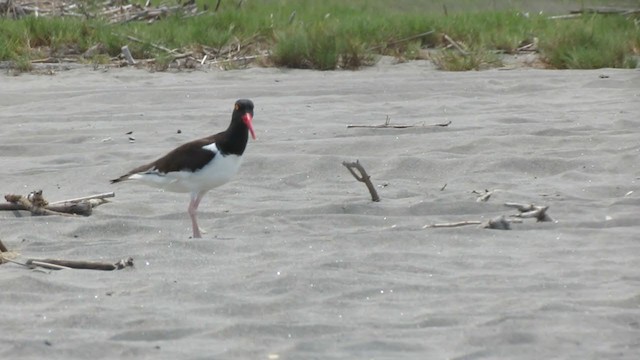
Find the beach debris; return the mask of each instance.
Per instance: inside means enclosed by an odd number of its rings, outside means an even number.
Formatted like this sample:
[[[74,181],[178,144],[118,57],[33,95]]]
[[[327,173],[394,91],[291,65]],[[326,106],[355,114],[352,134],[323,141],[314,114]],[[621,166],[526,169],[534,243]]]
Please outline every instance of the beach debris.
[[[510,203],[503,204],[508,207],[515,208],[520,212],[510,217],[523,218],[536,218],[537,222],[546,222],[553,221],[551,217],[548,215],[546,213],[549,207],[550,206],[540,206],[532,204]]]
[[[407,124],[391,124],[391,118],[387,114],[386,119],[384,124],[376,125],[347,125],[347,128],[390,128],[401,129],[405,128],[424,127],[432,126],[441,127],[445,127],[449,126],[452,122],[450,121],[443,123],[436,123],[428,125],[423,123],[421,124],[415,124],[411,125]]]
[[[23,7],[16,3],[12,0],[0,0],[0,15],[4,16],[4,17],[16,19],[21,17],[26,16],[27,13]]]
[[[347,161],[342,162],[342,165],[345,166],[354,177],[357,181],[365,183],[370,193],[373,202],[379,202],[380,199],[374,186],[371,181],[369,176],[364,168],[357,159],[356,162],[345,162]],[[357,174],[355,170],[359,171]]]
[[[608,15],[615,14],[627,16],[638,14],[640,14],[640,8],[622,8],[603,6],[598,7],[584,7],[580,9],[576,10],[571,10],[570,13],[573,14],[604,14]]]
[[[134,266],[133,258],[129,257],[129,258],[120,260],[115,263],[111,263],[87,261],[52,259],[29,259],[23,264],[26,266],[32,268],[39,267],[52,270],[73,269],[79,269],[98,270],[107,271],[120,270],[125,268]]]
[[[133,57],[127,45],[123,45],[121,49],[122,54],[126,61],[127,61],[128,65],[133,66],[137,64],[137,63]]]
[[[10,259],[4,258],[0,254],[0,260],[4,260],[7,262],[13,263],[31,269],[37,269],[39,268],[51,270],[76,269],[95,270],[109,271],[118,270],[134,266],[133,258],[121,259],[115,263],[111,263],[87,261],[53,259],[27,259],[25,263]]]
[[[452,46],[458,51],[459,51],[461,55],[466,56],[470,55],[469,54],[469,52],[467,51],[459,44],[449,36],[445,33],[444,35],[443,33],[443,38]]]
[[[195,1],[186,1],[181,4],[170,6],[163,4],[156,7],[151,7],[151,0],[143,4],[130,2],[126,0],[116,1],[106,1],[101,3],[102,7],[91,9],[87,7],[85,1],[74,1],[58,2],[52,1],[44,2],[0,0],[0,15],[15,18],[23,17],[28,15],[41,16],[71,16],[81,18],[105,18],[111,23],[125,23],[135,21],[143,21],[150,23],[171,15],[179,15],[183,18],[202,15],[206,11],[199,11]]]
[[[108,202],[105,198],[115,197],[115,192],[110,192],[71,199],[50,203],[44,199],[42,190],[33,191],[26,196],[11,194],[4,195],[7,203],[0,204],[0,210],[10,211],[23,210],[31,212],[34,215],[60,215],[64,216],[79,215],[87,216],[91,215],[93,208]]]
[[[523,221],[520,219],[512,219],[508,218],[503,215],[499,215],[487,221],[477,221],[473,220],[469,221],[465,221],[446,223],[440,223],[430,224],[423,226],[423,229],[428,228],[444,228],[457,227],[469,225],[478,225],[479,228],[493,229],[500,230],[511,230],[511,223],[520,223]]]
[[[472,193],[479,195],[476,199],[476,202],[484,202],[488,201],[491,196],[493,195],[494,191],[490,191],[487,189],[485,189],[484,192],[473,190]]]
[[[11,260],[15,258],[19,255],[16,252],[10,251],[8,249],[0,239],[0,264],[1,264],[13,261]]]
[[[119,270],[134,266],[133,257],[124,258],[114,263],[110,263],[89,261],[67,260],[55,259],[28,259],[24,262],[13,260],[19,255],[16,253],[8,250],[0,239],[0,264],[7,263],[13,263],[31,269],[41,268],[51,270],[74,269],[83,269],[108,271]]]
[[[503,204],[508,207],[515,208],[520,212],[517,214],[513,214],[508,216],[502,215],[497,216],[487,221],[477,221],[477,220],[453,222],[447,223],[439,223],[424,225],[422,229],[429,228],[434,228],[457,227],[469,225],[480,225],[477,227],[482,228],[502,230],[511,230],[511,223],[522,223],[525,218],[535,218],[539,222],[544,222],[553,221],[546,212],[550,206],[542,206],[531,204],[512,203],[510,202]],[[484,195],[492,193],[487,190],[486,189]],[[487,201],[485,200],[476,200],[479,201]]]

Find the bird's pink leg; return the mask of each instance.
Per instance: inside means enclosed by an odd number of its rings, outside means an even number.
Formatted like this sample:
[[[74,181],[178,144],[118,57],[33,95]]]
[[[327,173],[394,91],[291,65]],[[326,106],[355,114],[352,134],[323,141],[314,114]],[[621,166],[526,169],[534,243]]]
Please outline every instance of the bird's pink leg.
[[[191,200],[188,208],[188,212],[190,216],[192,222],[193,234],[193,238],[202,238],[201,233],[205,233],[205,231],[200,229],[197,223],[197,210],[201,200],[205,193],[204,192],[200,193],[191,193]]]

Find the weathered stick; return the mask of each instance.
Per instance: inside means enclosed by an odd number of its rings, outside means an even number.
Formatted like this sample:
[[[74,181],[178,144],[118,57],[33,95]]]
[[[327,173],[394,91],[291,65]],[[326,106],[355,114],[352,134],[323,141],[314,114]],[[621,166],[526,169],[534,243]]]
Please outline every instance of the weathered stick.
[[[0,204],[0,210],[11,211],[17,211],[21,210],[28,211],[35,215],[61,215],[65,216],[72,215],[80,215],[87,216],[91,215],[93,206],[96,206],[100,204],[93,204],[89,201],[77,203],[50,205],[44,208],[34,207],[22,199],[17,203],[8,203]]]
[[[465,221],[446,223],[438,223],[426,225],[423,226],[423,228],[442,228],[457,227],[469,225],[478,225],[482,224],[482,221],[477,221],[474,220],[470,221]]]
[[[448,42],[455,48],[464,56],[468,56],[469,55],[467,51],[462,48],[459,44],[446,34],[443,34],[443,36],[447,42]]]
[[[5,195],[5,198],[8,203],[4,203],[0,204],[0,210],[14,211],[19,210],[29,211],[34,215],[62,215],[66,216],[73,215],[79,215],[88,216],[92,214],[92,208],[108,202],[105,198],[115,196],[114,192],[100,194],[79,198],[61,201],[53,203],[49,203],[44,199],[41,190],[31,193],[26,197],[20,195],[10,194]]]
[[[547,17],[547,19],[552,20],[574,19],[582,16],[582,14],[571,14],[567,15],[559,15],[551,16]]]
[[[520,223],[523,221],[519,219],[508,219],[501,215],[484,222],[480,221],[464,221],[449,223],[439,223],[427,225],[423,226],[423,228],[442,228],[457,227],[469,225],[479,225],[480,228],[496,229],[501,230],[510,230],[511,228],[510,223]]]
[[[121,48],[121,51],[124,57],[128,64],[132,66],[137,64],[131,53],[127,45],[126,45]]]
[[[48,204],[42,195],[42,190],[31,192],[27,197],[19,195],[9,194],[5,195],[5,200],[12,204],[0,204],[0,210],[25,210],[30,212],[34,215],[70,215],[45,208]]]
[[[511,215],[512,217],[521,218],[536,218],[537,222],[546,222],[553,221],[551,217],[545,213],[548,210],[549,206],[540,206],[532,204],[508,203],[503,204],[508,207],[516,208],[520,212],[519,214]]]
[[[64,200],[54,202],[49,204],[50,206],[52,205],[56,205],[68,203],[75,203],[87,200],[98,199],[103,199],[108,198],[115,197],[115,193],[113,192],[106,192],[108,193],[104,193],[98,194],[82,197]]]
[[[212,61],[207,64],[211,65],[215,65],[223,63],[232,62],[237,62],[242,61],[251,60],[263,57],[268,57],[271,55],[267,54],[258,54],[260,55],[245,56],[236,58],[224,59],[220,60]]]
[[[490,191],[486,189],[485,190],[484,192],[477,191],[475,190],[471,192],[478,195],[480,195],[476,198],[476,202],[484,202],[488,201],[491,196],[493,195],[494,191]]]
[[[128,35],[122,35],[115,33],[112,34],[123,36],[129,40],[143,44],[147,44],[155,48],[166,52],[171,54],[175,54],[175,56],[180,57],[185,57],[190,55],[192,54],[177,54],[175,50],[172,50],[165,47],[164,46],[149,42],[146,42],[142,40],[132,36]]]
[[[401,124],[391,124],[389,115],[387,117],[384,124],[376,125],[347,125],[347,128],[408,128],[419,127],[434,126],[445,127],[449,126],[452,122],[450,121],[443,123],[436,123],[429,125],[421,124],[423,125],[419,125],[413,124],[415,125]]]
[[[129,258],[120,260],[114,264],[98,262],[66,260],[54,259],[45,259],[41,260],[37,259],[28,259],[25,264],[28,266],[37,266],[53,270],[68,269],[80,269],[99,270],[108,271],[119,270],[128,267],[133,267],[133,260],[130,256]]]
[[[354,177],[357,181],[365,183],[372,197],[372,201],[377,202],[381,201],[375,188],[370,179],[370,176],[366,172],[362,165],[361,165],[358,160],[355,162],[346,162],[346,161],[342,163],[349,171]],[[354,169],[358,170],[359,174],[358,175]]]
[[[631,15],[635,13],[640,13],[640,8],[633,9],[625,8],[619,8],[603,6],[601,7],[584,8],[577,10],[571,10],[570,13],[573,14],[594,14],[592,13],[599,14],[614,14]]]

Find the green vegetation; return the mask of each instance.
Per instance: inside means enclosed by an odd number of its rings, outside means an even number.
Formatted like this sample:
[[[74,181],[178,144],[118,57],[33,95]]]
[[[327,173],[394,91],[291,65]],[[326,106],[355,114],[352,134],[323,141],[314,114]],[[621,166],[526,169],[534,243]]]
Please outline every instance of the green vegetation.
[[[220,8],[213,12],[217,0],[198,0],[200,11],[207,6],[209,10],[198,16],[187,17],[178,12],[151,23],[140,21],[111,24],[107,18],[100,16],[99,1],[84,9],[99,16],[86,19],[75,17],[28,17],[17,20],[0,18],[0,61],[12,61],[18,70],[29,71],[32,61],[49,58],[64,59],[101,64],[120,55],[121,46],[128,45],[135,59],[155,59],[153,64],[158,71],[168,68],[176,54],[191,53],[197,61],[206,54],[217,58],[249,56],[269,52],[270,56],[260,62],[265,65],[326,70],[339,68],[352,69],[373,63],[376,55],[392,55],[403,61],[429,57],[443,70],[461,70],[480,69],[500,65],[499,53],[515,53],[519,47],[535,42],[542,63],[551,68],[636,67],[640,49],[640,21],[629,16],[592,14],[572,19],[549,19],[546,14],[525,15],[515,10],[494,7],[487,11],[464,12],[445,10],[436,1],[427,12],[420,8],[425,1],[403,0],[393,3],[382,0],[323,1],[283,0],[244,1],[239,8],[238,1],[222,0]],[[426,47],[439,49],[429,56],[422,50]],[[415,37],[430,30],[435,32]],[[98,51],[86,52],[92,47]]]

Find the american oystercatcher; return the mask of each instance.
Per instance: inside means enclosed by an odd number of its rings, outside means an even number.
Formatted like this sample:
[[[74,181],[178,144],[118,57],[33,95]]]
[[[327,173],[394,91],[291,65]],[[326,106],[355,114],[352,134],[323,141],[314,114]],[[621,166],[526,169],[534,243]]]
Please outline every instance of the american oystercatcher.
[[[252,138],[256,138],[252,124],[254,106],[252,101],[247,99],[239,99],[235,104],[230,125],[226,130],[211,136],[183,144],[157,160],[141,166],[118,178],[110,181],[116,183],[128,180],[139,180],[146,184],[174,192],[187,192],[191,194],[191,200],[188,207],[188,213],[191,218],[194,238],[200,238],[203,231],[197,225],[197,210],[203,196],[210,190],[226,183],[233,177],[239,168],[248,140],[248,131]]]

